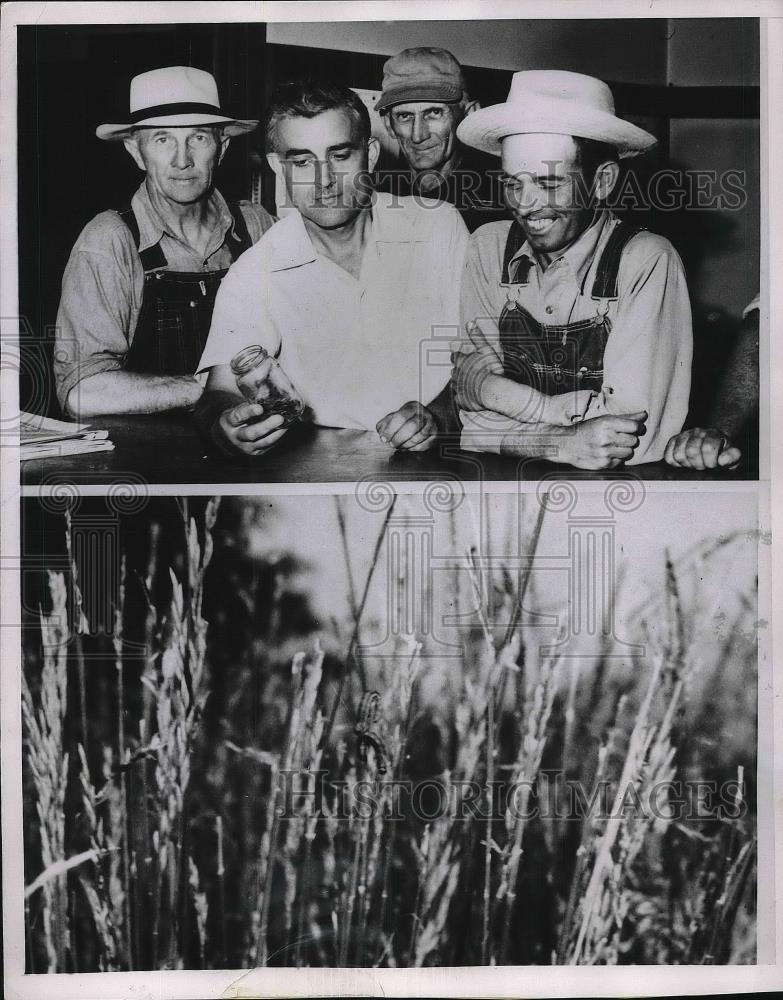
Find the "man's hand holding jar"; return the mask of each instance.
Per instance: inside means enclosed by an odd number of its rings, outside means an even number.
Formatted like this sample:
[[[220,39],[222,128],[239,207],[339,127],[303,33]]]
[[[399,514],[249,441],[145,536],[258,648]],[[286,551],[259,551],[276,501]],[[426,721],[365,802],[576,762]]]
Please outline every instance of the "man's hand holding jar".
[[[262,347],[253,345],[240,351],[230,362],[236,385],[246,401],[223,409],[214,426],[213,437],[224,451],[238,451],[250,456],[261,455],[277,443],[291,425],[301,418],[305,408],[304,402],[276,360]]]

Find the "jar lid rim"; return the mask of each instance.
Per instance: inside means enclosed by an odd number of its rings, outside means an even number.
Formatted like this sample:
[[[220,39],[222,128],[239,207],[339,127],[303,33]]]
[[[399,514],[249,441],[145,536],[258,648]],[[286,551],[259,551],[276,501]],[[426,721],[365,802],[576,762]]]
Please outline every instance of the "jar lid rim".
[[[259,358],[262,359],[268,356],[268,352],[260,345],[249,345],[235,354],[230,363],[231,368],[236,372],[239,370],[246,370],[253,366]]]

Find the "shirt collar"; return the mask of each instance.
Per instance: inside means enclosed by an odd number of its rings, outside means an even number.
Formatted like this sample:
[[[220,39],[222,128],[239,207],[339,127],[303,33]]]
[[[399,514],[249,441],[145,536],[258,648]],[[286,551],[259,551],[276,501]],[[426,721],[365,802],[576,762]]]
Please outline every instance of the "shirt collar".
[[[159,242],[164,234],[174,239],[178,238],[166,224],[151,202],[144,180],[131,199],[131,205],[139,225],[139,250],[143,251]],[[240,239],[234,231],[234,220],[226,201],[217,189],[213,189],[208,202],[217,214],[215,233],[220,235],[220,246],[224,241],[227,233],[231,230],[232,238]]]
[[[413,170],[409,165],[408,170],[408,185],[411,192],[420,197],[429,197],[440,200],[439,192],[448,191],[449,187],[455,183],[455,178],[461,169],[463,159],[461,149],[458,149],[454,159],[447,173],[442,173],[439,169],[418,171]],[[438,175],[438,182],[425,191],[419,189],[417,182],[419,175],[430,173]]]
[[[275,271],[284,270],[314,262],[319,256],[308,233],[301,215],[297,210],[292,209],[273,226],[274,242],[270,258],[270,270]],[[418,238],[415,228],[415,214],[408,211],[404,201],[388,193],[375,191],[373,195],[371,206],[371,226],[369,240],[377,245],[391,243],[395,244],[415,242]]]
[[[581,288],[594,258],[600,241],[610,223],[614,221],[615,215],[610,211],[604,210],[599,212],[597,217],[575,242],[550,262],[547,271],[557,261],[563,261],[574,278],[577,285]],[[532,265],[541,266],[538,257],[526,239],[512,259],[511,264],[525,256]]]

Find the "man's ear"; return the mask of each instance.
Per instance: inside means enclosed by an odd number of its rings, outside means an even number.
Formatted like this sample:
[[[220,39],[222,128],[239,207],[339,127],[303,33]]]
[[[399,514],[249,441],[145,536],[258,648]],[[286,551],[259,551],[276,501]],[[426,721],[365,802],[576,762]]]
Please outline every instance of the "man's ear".
[[[464,117],[479,109],[480,107],[480,102],[476,100],[467,100],[463,102],[463,106],[464,112],[463,117]]]
[[[224,156],[230,143],[230,136],[223,135],[220,140],[220,151],[218,157],[218,165],[221,163]]]
[[[618,163],[614,162],[606,162],[598,167],[595,176],[593,187],[594,196],[597,201],[603,202],[608,198],[616,185],[619,177],[620,168]]]
[[[388,134],[394,141],[396,143],[398,140],[391,123],[391,114],[392,113],[388,112],[381,116]]]
[[[374,170],[381,152],[381,148],[379,140],[374,137],[370,137],[368,141],[368,169],[371,173]]]
[[[145,164],[140,152],[138,141],[135,137],[131,137],[123,140],[126,149],[132,157],[134,161],[142,171],[146,171]]]
[[[266,155],[267,162],[275,174],[279,179],[284,180],[284,169],[279,154],[276,152],[271,152]]]

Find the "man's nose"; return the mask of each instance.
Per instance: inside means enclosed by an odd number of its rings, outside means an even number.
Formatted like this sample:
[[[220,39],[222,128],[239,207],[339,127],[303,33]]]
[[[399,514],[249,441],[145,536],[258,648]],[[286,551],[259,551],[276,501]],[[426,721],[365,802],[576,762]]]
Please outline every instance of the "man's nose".
[[[328,189],[335,185],[336,179],[336,173],[330,160],[324,160],[319,163],[317,169],[317,184],[320,189]]]
[[[174,157],[174,166],[184,169],[190,166],[193,162],[191,150],[187,142],[183,141],[177,144]]]
[[[539,210],[547,204],[547,200],[544,192],[539,185],[529,179],[523,181],[518,185],[515,193],[516,209],[521,215],[526,215]]]
[[[415,115],[414,117],[412,135],[412,141],[415,143],[419,143],[425,141],[429,136],[430,132],[429,125],[422,115]]]

